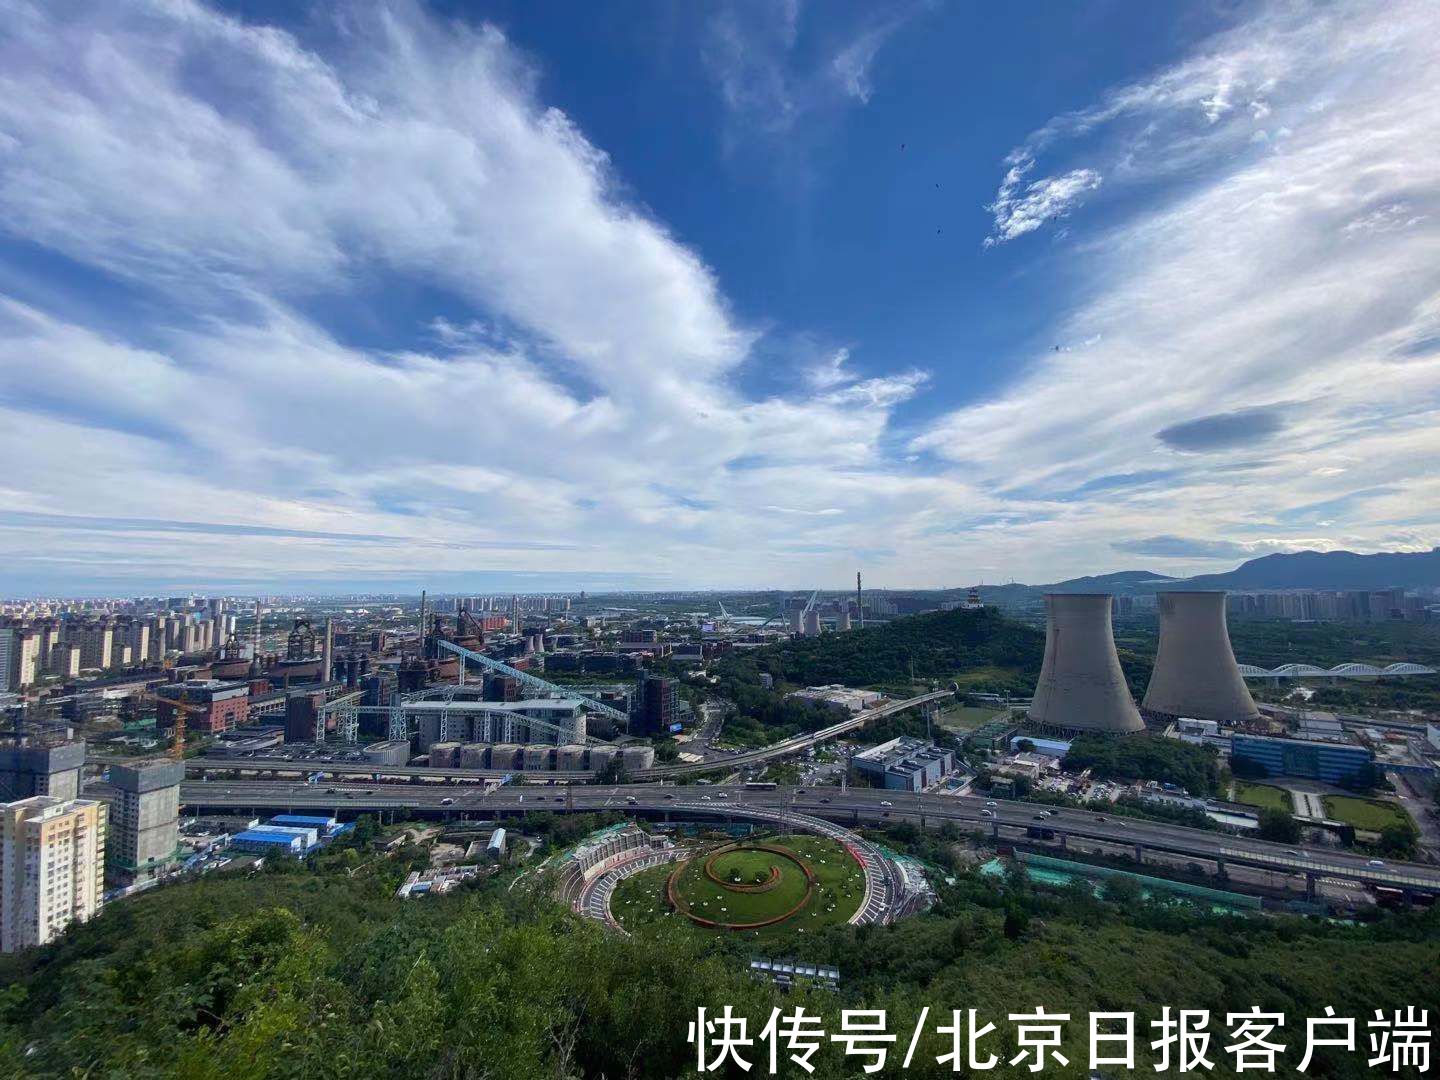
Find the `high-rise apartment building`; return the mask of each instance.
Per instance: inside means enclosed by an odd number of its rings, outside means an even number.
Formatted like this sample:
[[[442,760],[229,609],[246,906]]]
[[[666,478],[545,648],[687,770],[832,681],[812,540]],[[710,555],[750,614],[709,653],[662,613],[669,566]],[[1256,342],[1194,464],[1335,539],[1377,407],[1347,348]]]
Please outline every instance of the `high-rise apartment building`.
[[[80,646],[80,669],[109,669],[112,665],[112,654],[114,642],[114,626],[103,623],[68,628],[66,634],[67,643]]]
[[[178,847],[179,790],[185,774],[183,761],[158,760],[128,765],[117,764],[110,767],[109,782],[116,794],[111,798],[108,818],[107,865],[113,879],[124,885],[151,879],[174,863]]]
[[[17,800],[37,795],[47,795],[63,799],[75,799],[80,793],[81,772],[85,762],[86,744],[82,741],[62,741],[50,743],[28,737],[17,738],[8,734],[0,742],[0,802]]]
[[[65,800],[49,796],[36,796],[0,805],[0,951],[12,952],[49,943],[74,922],[84,922],[98,913],[101,907],[107,812],[104,802],[82,799]]]
[[[0,692],[8,692],[18,688],[18,671],[19,631],[12,628],[0,628]]]

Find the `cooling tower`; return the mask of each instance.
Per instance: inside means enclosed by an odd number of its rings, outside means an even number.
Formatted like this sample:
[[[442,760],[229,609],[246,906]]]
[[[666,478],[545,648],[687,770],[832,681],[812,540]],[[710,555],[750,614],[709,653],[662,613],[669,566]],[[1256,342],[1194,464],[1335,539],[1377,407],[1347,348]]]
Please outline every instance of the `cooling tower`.
[[[1259,713],[1238,669],[1227,632],[1225,592],[1197,592],[1161,592],[1156,596],[1160,615],[1159,641],[1156,661],[1142,705],[1146,717],[1165,722],[1181,717],[1211,720],[1227,725],[1256,719]]]
[[[1045,656],[1029,715],[1033,723],[1071,732],[1131,733],[1143,730],[1144,724],[1131,698],[1115,649],[1111,623],[1111,596],[1107,594],[1054,594],[1046,594],[1047,618]]]

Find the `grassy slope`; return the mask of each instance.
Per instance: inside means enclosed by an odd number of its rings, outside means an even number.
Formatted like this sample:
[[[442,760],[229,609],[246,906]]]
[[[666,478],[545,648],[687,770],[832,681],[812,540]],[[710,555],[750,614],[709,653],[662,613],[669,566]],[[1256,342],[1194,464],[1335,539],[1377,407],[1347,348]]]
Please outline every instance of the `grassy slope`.
[[[1400,808],[1389,803],[1346,796],[1328,795],[1324,797],[1325,811],[1330,818],[1353,825],[1359,829],[1379,832],[1389,825],[1404,825],[1410,822],[1409,816]]]
[[[1264,809],[1275,809],[1289,812],[1293,809],[1291,800],[1287,792],[1274,786],[1236,781],[1234,787],[1234,801],[1240,803]]]

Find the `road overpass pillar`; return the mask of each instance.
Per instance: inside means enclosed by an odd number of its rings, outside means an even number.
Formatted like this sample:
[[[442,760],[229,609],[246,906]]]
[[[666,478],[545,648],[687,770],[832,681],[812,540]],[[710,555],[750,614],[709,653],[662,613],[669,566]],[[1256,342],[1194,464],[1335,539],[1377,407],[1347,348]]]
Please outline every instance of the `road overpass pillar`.
[[[1062,851],[1068,851],[1068,833],[1060,832],[1058,834],[1060,845]]]
[[[1139,843],[1136,843],[1134,849],[1136,864],[1143,863],[1143,845]]]
[[[1306,900],[1312,902],[1316,899],[1317,876],[1313,871],[1307,871],[1305,875],[1306,881]]]
[[[992,827],[992,839],[998,842],[999,838],[999,824],[998,819],[992,819],[991,823]]]
[[[1222,858],[1215,859],[1217,877],[1224,878],[1228,877],[1225,860]]]

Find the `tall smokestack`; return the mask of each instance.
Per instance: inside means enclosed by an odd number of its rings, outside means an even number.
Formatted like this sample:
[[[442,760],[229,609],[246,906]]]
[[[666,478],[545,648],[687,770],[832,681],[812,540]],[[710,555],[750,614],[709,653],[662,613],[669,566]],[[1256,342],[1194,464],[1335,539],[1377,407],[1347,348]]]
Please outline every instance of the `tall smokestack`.
[[[417,655],[424,658],[426,650],[426,639],[427,593],[422,588],[422,594],[419,619],[419,643],[417,651]]]
[[[260,655],[261,621],[261,603],[258,596],[255,601],[255,622],[253,630],[253,642],[252,673],[258,676],[262,673],[262,665]],[[163,644],[161,651],[163,656]]]
[[[859,629],[863,629],[864,625],[863,604],[863,597],[861,571],[857,570],[856,579],[857,615]]]
[[[327,617],[325,624],[322,658],[322,682],[329,682],[333,676],[333,618]]]
[[[1176,591],[1157,594],[1160,621],[1159,640],[1156,660],[1141,708],[1146,716],[1165,722],[1181,717],[1211,720],[1227,725],[1254,720],[1259,714],[1236,664],[1226,625],[1226,594],[1221,591]]]
[[[1111,623],[1112,597],[1108,594],[1054,594],[1046,594],[1047,622],[1044,660],[1029,715],[1034,723],[1066,731],[1128,733],[1144,730],[1144,724],[1133,702],[1116,654]]]

